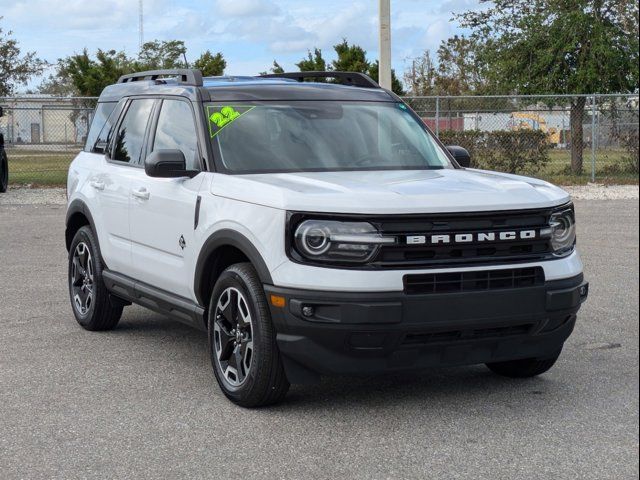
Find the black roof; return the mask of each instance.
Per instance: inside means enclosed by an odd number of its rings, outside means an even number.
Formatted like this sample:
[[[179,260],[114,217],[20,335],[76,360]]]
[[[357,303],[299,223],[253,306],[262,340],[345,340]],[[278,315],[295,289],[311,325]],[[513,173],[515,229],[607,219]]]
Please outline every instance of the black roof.
[[[186,97],[193,101],[281,101],[307,100],[368,101],[380,101],[389,102],[398,100],[395,95],[379,87],[369,78],[361,74],[350,74],[339,72],[313,72],[310,78],[331,77],[346,80],[347,84],[306,82],[302,81],[306,76],[299,72],[292,74],[286,74],[282,77],[272,75],[265,77],[236,77],[230,76],[202,78],[199,71],[183,70],[145,72],[123,76],[118,83],[105,88],[100,97],[101,102],[117,101],[124,97],[146,95],[174,95]]]

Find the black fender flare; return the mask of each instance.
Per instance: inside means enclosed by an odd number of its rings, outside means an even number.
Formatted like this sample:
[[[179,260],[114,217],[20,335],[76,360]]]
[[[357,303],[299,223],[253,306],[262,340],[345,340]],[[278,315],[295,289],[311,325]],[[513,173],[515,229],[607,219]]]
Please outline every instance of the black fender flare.
[[[204,243],[202,248],[199,254],[195,272],[194,283],[194,291],[200,305],[205,305],[200,286],[203,278],[206,274],[205,267],[209,257],[217,248],[225,246],[231,246],[236,248],[242,252],[249,260],[257,271],[260,281],[264,284],[272,285],[273,281],[269,270],[264,260],[256,248],[249,239],[237,231],[228,229],[223,229],[213,233]]]
[[[94,221],[90,211],[88,207],[85,202],[79,199],[75,199],[77,200],[72,201],[68,208],[66,213],[65,224],[65,244],[68,252],[71,242],[73,239],[69,237],[68,233],[69,223],[71,219],[75,214],[80,213],[89,221],[89,224],[93,231],[96,237],[96,241],[100,242],[99,241]]]

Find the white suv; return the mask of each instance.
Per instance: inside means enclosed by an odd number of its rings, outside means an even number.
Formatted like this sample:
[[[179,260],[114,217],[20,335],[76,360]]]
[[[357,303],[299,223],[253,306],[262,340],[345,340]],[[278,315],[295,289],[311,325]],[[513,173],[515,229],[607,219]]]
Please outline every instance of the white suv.
[[[405,102],[364,75],[338,72],[308,72],[265,77],[203,78],[198,70],[144,72],[125,76],[101,94],[85,147],[69,167],[66,228],[70,297],[76,319],[87,330],[114,329],[126,305],[135,303],[207,331],[213,368],[221,389],[232,401],[247,407],[273,403],[284,397],[291,383],[315,382],[322,375],[380,373],[442,365],[485,364],[496,373],[519,378],[541,374],[552,366],[573,329],[577,313],[588,292],[575,242],[574,209],[566,192],[544,181],[469,168],[469,156],[461,147],[444,147]]]

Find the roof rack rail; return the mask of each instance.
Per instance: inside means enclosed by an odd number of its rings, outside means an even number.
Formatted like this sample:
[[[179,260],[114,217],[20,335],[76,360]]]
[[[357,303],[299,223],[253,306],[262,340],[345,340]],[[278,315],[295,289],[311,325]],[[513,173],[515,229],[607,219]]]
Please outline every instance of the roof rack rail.
[[[280,78],[293,79],[303,83],[305,79],[320,78],[334,78],[341,81],[341,83],[345,85],[369,88],[381,88],[375,81],[365,74],[357,72],[327,71],[307,71],[303,72],[291,72],[259,75],[263,78]]]
[[[117,83],[129,83],[148,80],[155,81],[159,79],[159,77],[170,76],[177,77],[178,83],[190,86],[194,86],[198,87],[203,86],[203,77],[200,70],[192,69],[168,69],[164,70],[153,70],[134,73],[121,76]]]

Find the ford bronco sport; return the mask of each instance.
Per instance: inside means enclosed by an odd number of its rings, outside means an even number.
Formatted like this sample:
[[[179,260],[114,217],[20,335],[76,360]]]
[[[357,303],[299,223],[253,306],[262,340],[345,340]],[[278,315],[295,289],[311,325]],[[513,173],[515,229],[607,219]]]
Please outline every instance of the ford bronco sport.
[[[317,381],[323,374],[365,375],[444,365],[486,364],[495,373],[511,377],[531,377],[551,369],[574,327],[577,312],[589,292],[575,243],[575,215],[569,195],[546,181],[469,168],[469,155],[460,147],[445,147],[401,99],[360,73],[310,72],[261,77],[203,78],[198,70],[144,72],[125,76],[101,94],[85,147],[69,168],[66,237],[70,299],[76,320],[87,330],[106,330],[116,327],[125,306],[135,303],[207,331],[214,375],[226,397],[247,408],[281,401],[291,384]]]

